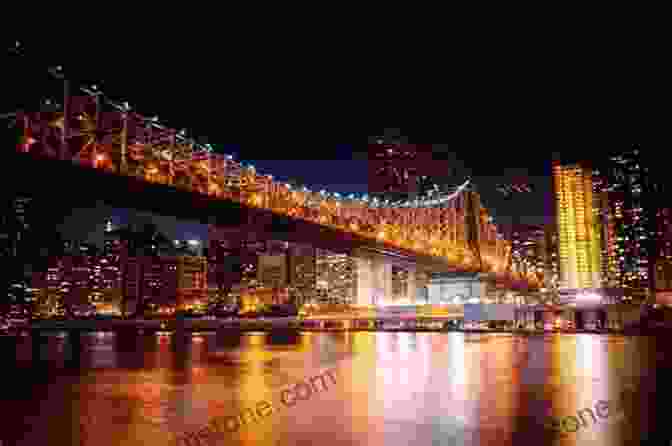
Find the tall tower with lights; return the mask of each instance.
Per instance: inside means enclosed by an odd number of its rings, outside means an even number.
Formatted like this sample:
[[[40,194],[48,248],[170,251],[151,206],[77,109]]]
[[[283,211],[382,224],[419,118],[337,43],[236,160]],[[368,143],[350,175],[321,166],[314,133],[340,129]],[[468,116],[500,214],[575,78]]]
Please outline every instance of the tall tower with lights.
[[[584,165],[577,164],[562,166],[559,161],[554,161],[553,168],[554,189],[557,209],[559,244],[560,289],[588,289],[601,287],[601,262],[600,223],[593,201],[592,170]]]
[[[397,201],[412,198],[418,191],[418,174],[416,166],[417,150],[414,145],[407,144],[403,138],[394,135],[388,131],[385,136],[377,137],[370,143],[368,152],[369,156],[370,175],[369,182],[370,195],[383,200]]]
[[[596,171],[601,179],[600,190],[605,192],[608,198],[607,203],[613,242],[611,243],[612,261],[610,266],[613,271],[614,282],[619,286],[634,292],[642,292],[650,287],[651,266],[655,236],[653,236],[657,204],[651,189],[654,185],[650,178],[649,170],[638,147],[634,146],[631,150],[618,153],[603,162]]]

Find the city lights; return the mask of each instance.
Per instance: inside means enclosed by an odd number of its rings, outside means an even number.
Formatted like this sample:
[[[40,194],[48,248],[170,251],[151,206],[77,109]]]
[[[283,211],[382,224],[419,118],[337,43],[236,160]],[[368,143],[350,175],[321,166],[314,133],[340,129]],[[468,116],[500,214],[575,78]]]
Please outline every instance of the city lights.
[[[212,146],[185,139],[185,130],[176,131],[160,124],[158,116],[145,117],[109,99],[94,85],[83,90],[88,97],[81,98],[82,120],[68,131],[84,134],[88,138],[76,156],[80,163],[122,174],[138,176],[147,181],[183,188],[215,197],[269,209],[277,213],[334,227],[420,254],[442,257],[448,262],[459,262],[458,266],[469,270],[480,257],[485,271],[498,271],[507,255],[508,242],[498,237],[494,222],[486,217],[475,230],[472,241],[465,240],[457,228],[467,224],[467,213],[471,212],[466,199],[472,195],[469,177],[449,195],[434,194],[431,200],[423,199],[414,203],[395,204],[389,199],[364,195],[358,200],[353,193],[345,196],[338,192],[329,193],[324,188],[316,194],[306,187],[295,187],[289,182],[276,183],[272,175],[259,175],[253,165],[235,161],[232,156],[213,153]],[[28,130],[45,124],[39,114],[21,113],[17,120],[26,122],[24,141],[34,137]],[[118,116],[124,131],[94,117],[107,106],[112,106],[115,111],[105,113]],[[388,155],[405,157],[413,155],[395,147]],[[24,151],[43,150],[44,144],[23,146]],[[44,154],[63,156],[59,148]],[[410,171],[395,171],[397,176],[407,176]],[[110,135],[101,140],[97,135]],[[130,170],[123,166],[135,166]]]

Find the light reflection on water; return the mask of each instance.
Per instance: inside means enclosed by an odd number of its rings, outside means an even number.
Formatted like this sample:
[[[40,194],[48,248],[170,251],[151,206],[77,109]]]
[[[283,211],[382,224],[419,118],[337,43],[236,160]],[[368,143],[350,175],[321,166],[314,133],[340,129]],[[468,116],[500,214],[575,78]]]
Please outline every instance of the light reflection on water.
[[[20,338],[17,346],[2,345],[17,357],[4,382],[8,418],[0,435],[3,445],[71,445],[172,444],[175,434],[201,429],[213,418],[237,414],[261,401],[270,401],[278,410],[269,417],[229,435],[227,444],[354,444],[509,444],[568,442],[613,445],[624,444],[631,428],[642,434],[658,424],[658,404],[650,404],[665,358],[665,343],[652,338],[584,335],[556,335],[523,337],[508,335],[448,333],[341,333],[265,334],[195,333],[185,338],[166,333],[140,335],[102,332],[71,337],[60,332],[40,339]],[[638,390],[634,409],[622,419],[608,421],[564,439],[542,431],[541,426],[548,418],[572,415],[602,399],[612,399],[627,384]],[[287,410],[279,401],[281,389],[307,379],[328,367],[335,367],[338,381],[333,387]]]

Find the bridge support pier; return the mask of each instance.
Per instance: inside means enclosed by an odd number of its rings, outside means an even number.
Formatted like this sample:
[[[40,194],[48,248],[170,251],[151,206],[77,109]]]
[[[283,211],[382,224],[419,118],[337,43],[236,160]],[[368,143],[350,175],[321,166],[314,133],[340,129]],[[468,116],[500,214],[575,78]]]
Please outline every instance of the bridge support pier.
[[[357,278],[356,281],[356,305],[364,305],[371,304],[371,288],[372,274],[371,259],[358,257],[356,259]]]
[[[378,304],[387,303],[391,303],[393,298],[392,275],[392,264],[382,259],[374,259],[373,263],[375,280],[374,287],[374,294],[376,299],[375,303]]]
[[[479,302],[486,297],[487,289],[487,283],[485,278],[481,274],[467,273],[446,273],[436,277],[432,278],[428,284],[429,304],[457,304],[470,303],[475,299]]]
[[[417,268],[414,266],[407,266],[407,277],[406,298],[410,304],[415,304],[417,300],[417,294],[418,294],[416,277],[417,273]]]
[[[382,259],[375,257],[356,257],[357,276],[356,295],[356,304],[361,305],[373,305],[386,303],[391,301],[392,293],[392,264]]]

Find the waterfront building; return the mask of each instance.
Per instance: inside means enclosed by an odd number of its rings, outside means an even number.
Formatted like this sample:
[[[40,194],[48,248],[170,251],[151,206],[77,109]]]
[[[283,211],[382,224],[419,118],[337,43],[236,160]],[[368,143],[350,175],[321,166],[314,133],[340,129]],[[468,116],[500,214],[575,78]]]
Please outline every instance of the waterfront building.
[[[554,188],[557,212],[557,226],[558,230],[560,278],[559,288],[572,290],[600,288],[602,284],[601,277],[601,255],[600,226],[593,200],[592,170],[585,166],[578,164],[562,166],[559,161],[554,161],[553,170]]]
[[[651,183],[648,178],[649,167],[645,165],[639,148],[635,148],[610,157],[599,165],[595,172],[598,179],[598,191],[608,197],[604,205],[607,223],[606,234],[609,239],[605,247],[609,258],[606,266],[610,277],[616,284],[637,294],[642,293],[651,287],[649,262],[652,256],[651,232],[655,223],[655,211],[647,193]]]
[[[355,303],[357,290],[357,280],[356,273],[357,269],[356,260],[352,257],[345,254],[337,254],[326,250],[318,249],[316,252],[316,297],[318,302],[338,304],[350,304]]]
[[[644,153],[639,146],[635,145],[631,149],[614,153],[597,164],[594,171],[595,183],[594,191],[601,196],[600,206],[603,224],[603,270],[606,275],[605,286],[618,287],[624,290],[626,299],[640,301],[648,296],[653,303],[656,299],[657,290],[668,290],[672,288],[668,279],[670,267],[669,251],[672,247],[668,228],[670,221],[670,201],[666,185],[664,168],[652,158],[653,153]]]
[[[528,225],[518,224],[511,228],[510,238],[512,245],[512,271],[527,275],[529,273],[538,274],[540,278],[544,274],[547,254],[546,243],[546,232],[543,226],[539,225]]]

